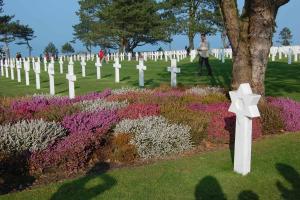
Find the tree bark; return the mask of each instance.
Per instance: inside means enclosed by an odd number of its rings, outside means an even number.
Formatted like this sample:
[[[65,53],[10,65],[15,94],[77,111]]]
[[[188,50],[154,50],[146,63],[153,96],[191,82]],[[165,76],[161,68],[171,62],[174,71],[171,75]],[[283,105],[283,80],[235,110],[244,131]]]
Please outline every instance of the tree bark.
[[[259,94],[264,95],[265,93],[265,88],[264,84],[269,52],[272,44],[272,38],[274,30],[276,17],[279,7],[289,2],[289,0],[245,0],[243,12],[239,17],[236,0],[219,0],[219,2],[223,17],[226,30],[233,52],[233,59],[232,82],[231,86],[233,89],[237,89],[241,83],[250,83],[254,91]]]

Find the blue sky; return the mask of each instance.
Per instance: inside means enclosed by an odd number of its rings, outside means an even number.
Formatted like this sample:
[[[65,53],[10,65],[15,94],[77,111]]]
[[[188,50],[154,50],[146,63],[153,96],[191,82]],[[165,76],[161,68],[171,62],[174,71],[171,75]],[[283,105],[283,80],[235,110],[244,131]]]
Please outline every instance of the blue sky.
[[[14,14],[16,20],[20,20],[22,23],[27,24],[34,29],[37,37],[31,42],[33,47],[33,55],[38,55],[42,52],[44,48],[49,42],[53,42],[59,50],[64,43],[73,39],[73,30],[72,26],[78,22],[78,18],[75,13],[79,7],[76,0],[4,0],[5,4],[4,8],[6,14]],[[276,22],[277,22],[277,30],[281,30],[285,26],[291,28],[293,35],[293,44],[300,44],[300,0],[291,0],[288,4],[282,7],[279,11]],[[183,49],[188,43],[187,36],[174,36],[174,40],[171,45],[171,49]],[[19,51],[25,56],[27,56],[28,52],[25,46],[19,46],[11,43],[11,52],[14,54]],[[157,46],[152,46],[148,45],[135,49],[140,51],[147,50],[154,50],[158,49],[158,46],[162,46],[165,49],[169,49],[169,45],[160,44]],[[217,35],[209,38],[212,47],[220,47],[221,43],[220,36]],[[85,49],[78,41],[74,46],[76,51],[84,51]],[[199,42],[199,36],[196,36],[195,41],[195,45],[198,46]],[[275,35],[274,41],[276,41],[278,36],[278,31]],[[95,47],[93,51],[98,51]],[[238,0],[238,2],[243,2],[242,0]]]

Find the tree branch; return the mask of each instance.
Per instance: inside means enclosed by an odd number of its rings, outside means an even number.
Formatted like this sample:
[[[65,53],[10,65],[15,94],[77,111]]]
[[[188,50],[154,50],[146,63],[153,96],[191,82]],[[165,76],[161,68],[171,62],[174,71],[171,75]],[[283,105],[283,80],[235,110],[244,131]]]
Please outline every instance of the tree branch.
[[[219,0],[219,3],[224,21],[224,23],[233,51],[234,55],[236,51],[237,51],[239,38],[239,18],[237,6],[235,0]]]

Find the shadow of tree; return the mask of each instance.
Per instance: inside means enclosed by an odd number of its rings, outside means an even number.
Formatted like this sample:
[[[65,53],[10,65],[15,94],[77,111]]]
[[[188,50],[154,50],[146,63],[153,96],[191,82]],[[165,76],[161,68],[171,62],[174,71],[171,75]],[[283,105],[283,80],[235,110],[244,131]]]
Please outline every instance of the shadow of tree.
[[[283,177],[290,183],[291,187],[291,189],[285,186],[284,185],[282,182],[278,181],[277,182],[276,184],[278,189],[281,193],[281,195],[282,199],[291,200],[299,200],[300,198],[300,175],[292,166],[285,164],[281,163],[277,163],[276,166],[276,168]]]
[[[30,154],[29,152],[23,152],[23,153],[11,155],[6,158],[2,159],[1,158],[0,167],[0,195],[9,193],[10,192],[15,191],[19,191],[23,190],[32,185],[35,180],[35,178],[29,174],[29,167],[28,162]]]
[[[238,196],[238,200],[259,200],[259,196],[257,194],[250,190],[244,190],[246,191],[242,191]]]
[[[195,191],[195,199],[198,200],[226,200],[227,198],[225,194],[222,189],[220,184],[216,178],[212,176],[205,176],[197,185]],[[250,190],[244,190],[238,194],[238,200],[257,200],[260,198],[257,194]]]
[[[85,176],[69,183],[67,183],[61,186],[58,190],[51,198],[51,200],[72,199],[72,200],[81,199],[88,200],[93,198],[112,188],[113,186],[117,184],[117,183],[116,179],[105,173],[109,168],[109,165],[106,163],[100,163],[96,165],[87,173],[87,176]]]
[[[222,189],[219,183],[215,177],[211,176],[205,176],[197,185],[195,191],[195,199],[198,200],[222,200],[226,199],[226,197],[222,190]]]

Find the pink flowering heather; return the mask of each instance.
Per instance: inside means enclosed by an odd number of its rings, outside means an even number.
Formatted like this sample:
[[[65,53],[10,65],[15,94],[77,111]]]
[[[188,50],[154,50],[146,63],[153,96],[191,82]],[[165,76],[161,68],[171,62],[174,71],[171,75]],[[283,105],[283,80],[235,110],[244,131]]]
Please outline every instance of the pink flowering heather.
[[[103,147],[105,143],[105,137],[106,133],[110,130],[111,126],[117,123],[118,119],[116,112],[108,111],[101,111],[97,113],[82,113],[69,118],[65,119],[64,126],[68,127],[72,132],[67,137],[62,140],[58,141],[56,144],[49,147],[45,150],[40,152],[36,152],[32,155],[30,160],[30,164],[32,171],[42,171],[48,168],[53,168],[57,167],[62,168],[66,171],[71,172],[77,171],[79,169],[86,166],[91,159],[93,155]]]
[[[160,91],[155,91],[153,94],[154,96],[159,97],[181,97],[185,95],[186,93],[183,91],[179,90],[176,90],[172,89],[174,90],[164,91],[166,92]]]
[[[208,139],[209,139],[215,142],[229,143],[231,138],[233,138],[235,131],[235,125],[236,119],[235,114],[228,111],[230,104],[228,103],[218,103],[216,104],[211,104],[207,105],[199,104],[192,104],[188,105],[188,108],[194,111],[208,112],[210,115],[210,122],[208,126]],[[259,118],[258,118],[253,121],[253,136],[252,134],[253,140],[262,136],[261,126]]]
[[[285,130],[290,131],[299,131],[300,129],[300,102],[297,102],[290,99],[282,98],[269,98],[268,100],[270,104],[274,106],[279,108],[282,112],[281,111],[281,116],[284,122],[285,126]]]
[[[93,92],[82,96],[78,96],[71,102],[78,102],[86,100],[91,100],[102,99],[107,97],[111,95],[111,91],[112,90],[108,89],[100,93],[96,92]]]
[[[62,124],[65,128],[69,130],[71,134],[79,132],[87,132],[92,131],[92,132],[99,128],[105,127],[109,124],[114,123],[118,121],[118,117],[117,116],[116,111],[102,110],[104,111],[94,112],[83,112],[72,114],[74,115],[67,116],[63,119]]]
[[[160,111],[159,106],[155,104],[132,104],[127,107],[119,110],[118,112],[118,116],[122,119],[136,119],[141,118],[147,116],[159,115]]]

